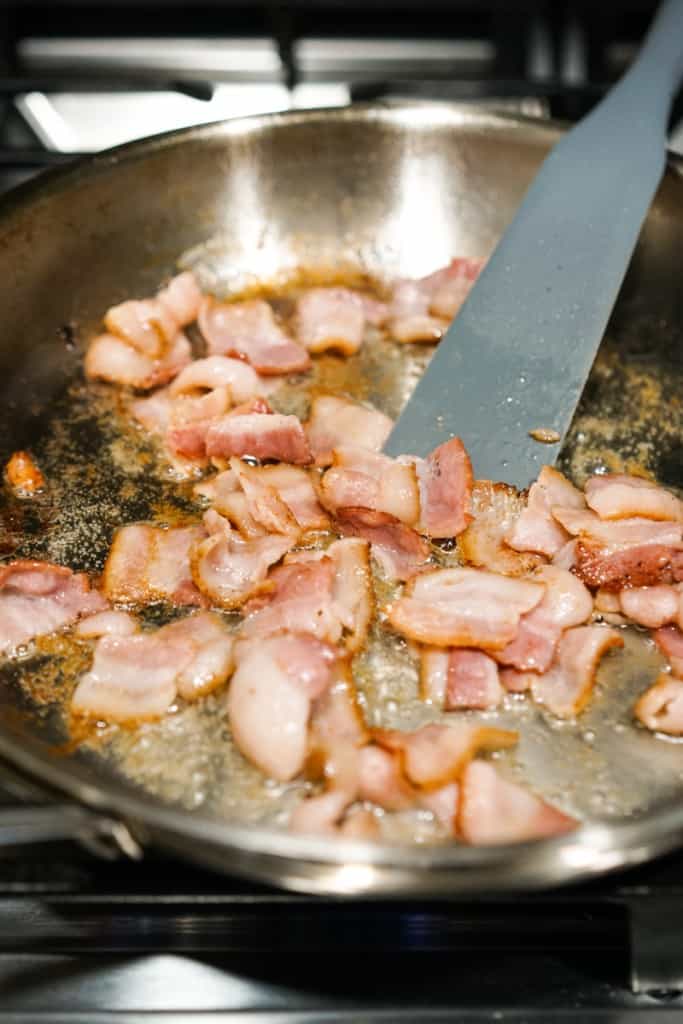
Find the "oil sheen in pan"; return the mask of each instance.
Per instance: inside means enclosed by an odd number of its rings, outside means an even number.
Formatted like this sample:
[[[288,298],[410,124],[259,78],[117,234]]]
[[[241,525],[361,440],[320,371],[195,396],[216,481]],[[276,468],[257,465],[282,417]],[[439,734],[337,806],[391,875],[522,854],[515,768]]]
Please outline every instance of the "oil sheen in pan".
[[[96,574],[101,570],[114,528],[144,518],[171,525],[196,518],[202,510],[192,497],[192,484],[174,482],[151,441],[129,424],[120,394],[105,386],[86,386],[78,376],[50,411],[33,451],[49,480],[49,493],[32,506],[5,497],[1,541],[3,555],[49,558]],[[77,674],[88,665],[88,646],[65,634],[29,645],[23,657],[2,667],[4,680],[21,687],[26,696],[64,737],[64,755],[93,759],[162,800],[238,822],[283,822],[305,784],[283,786],[267,781],[237,753],[227,728],[225,689],[193,705],[178,704],[162,721],[128,729],[113,726],[70,732],[66,711]],[[520,731],[519,748],[497,756],[500,767],[575,815],[596,819],[633,814],[654,803],[683,791],[683,749],[633,726],[631,710],[636,697],[656,675],[662,661],[643,631],[624,630],[625,647],[604,661],[591,703],[577,721],[561,722],[522,697],[509,696],[502,711],[463,714]],[[678,442],[675,418],[660,415],[675,393],[676,375],[660,364],[629,357],[628,339],[642,336],[631,321],[604,344],[564,453],[564,466],[579,483],[591,472],[640,467],[656,473]],[[343,393],[396,416],[430,357],[430,347],[391,344],[372,331],[358,354],[350,358],[322,355],[307,378],[286,380],[270,399],[276,408],[305,417],[309,400],[317,391]],[[409,729],[428,721],[449,719],[417,699],[417,665],[402,640],[378,624],[353,667],[368,724]],[[428,841],[441,835],[423,811],[387,820],[386,839]],[[288,301],[308,275],[269,293],[280,313],[287,313]],[[156,605],[145,612],[146,621],[160,623],[175,615],[171,609]],[[438,550],[434,557],[442,564],[456,564],[457,554]],[[378,578],[379,599],[391,597],[390,588]],[[665,484],[681,483],[664,475]],[[239,616],[225,615],[234,626]]]

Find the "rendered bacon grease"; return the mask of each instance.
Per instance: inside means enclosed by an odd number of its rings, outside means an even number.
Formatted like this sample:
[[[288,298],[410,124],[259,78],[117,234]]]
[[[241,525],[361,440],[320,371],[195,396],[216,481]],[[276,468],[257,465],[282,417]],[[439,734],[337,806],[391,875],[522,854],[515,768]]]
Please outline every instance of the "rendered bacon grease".
[[[224,302],[203,294],[192,273],[181,273],[153,298],[128,300],[110,308],[85,357],[85,377],[121,387],[121,400],[136,428],[155,442],[173,477],[193,490],[197,513],[179,526],[127,522],[114,535],[98,589],[83,575],[50,563],[16,562],[0,566],[0,649],[15,657],[32,638],[66,628],[93,651],[91,666],[78,680],[71,702],[72,714],[132,726],[227,684],[229,725],[236,747],[260,772],[282,784],[308,779],[308,793],[290,813],[292,831],[366,840],[381,839],[383,819],[412,810],[430,814],[444,834],[472,844],[505,843],[557,835],[577,826],[576,820],[507,776],[490,757],[517,744],[517,732],[496,727],[496,710],[512,701],[534,701],[549,718],[575,718],[590,701],[601,661],[623,644],[622,629],[628,623],[650,630],[663,659],[663,671],[635,706],[635,716],[648,730],[683,735],[683,503],[654,482],[627,475],[596,475],[582,491],[549,466],[523,495],[501,482],[476,481],[464,441],[451,437],[423,460],[409,452],[394,460],[380,452],[393,423],[383,412],[339,394],[314,393],[306,421],[277,408],[279,382],[297,383],[324,351],[353,356],[371,328],[397,343],[434,343],[444,333],[480,270],[478,261],[459,259],[423,279],[395,281],[382,301],[352,287],[317,287],[300,290],[286,316],[263,298]],[[372,632],[403,637],[419,665],[420,698],[440,719],[410,731],[369,728],[356,687],[353,659],[367,646]],[[158,628],[143,627],[138,614],[158,601],[177,610],[175,620]],[[19,452],[7,474],[12,487],[28,467]],[[194,351],[190,339],[200,333],[205,349]],[[487,711],[484,723],[467,712]]]

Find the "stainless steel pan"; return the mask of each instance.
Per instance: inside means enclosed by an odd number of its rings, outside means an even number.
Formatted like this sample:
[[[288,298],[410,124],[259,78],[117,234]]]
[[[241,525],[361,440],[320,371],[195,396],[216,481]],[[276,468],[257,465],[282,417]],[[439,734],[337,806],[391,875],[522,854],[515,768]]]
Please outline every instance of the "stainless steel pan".
[[[407,104],[269,116],[193,129],[119,148],[25,186],[0,201],[0,457],[28,444],[37,454],[51,481],[49,498],[29,506],[3,496],[0,555],[41,554],[97,573],[116,524],[152,515],[168,521],[189,514],[189,498],[166,484],[149,451],[121,427],[116,401],[106,388],[85,392],[78,368],[84,345],[108,305],[127,296],[148,294],[178,265],[196,267],[205,285],[229,293],[305,266],[331,276],[360,265],[372,274],[420,274],[457,255],[486,256],[506,225],[536,167],[562,130],[558,125],[443,105]],[[134,857],[154,843],[192,860],[303,890],[337,893],[467,893],[556,884],[640,862],[683,842],[683,748],[634,728],[630,711],[635,696],[655,674],[658,656],[632,636],[578,722],[559,727],[537,709],[519,703],[499,716],[521,732],[520,750],[503,766],[589,822],[560,840],[486,849],[396,842],[372,846],[289,835],[277,824],[295,793],[267,787],[235,754],[227,733],[221,694],[133,733],[118,729],[69,747],[60,697],[68,696],[70,675],[85,658],[69,639],[42,643],[0,670],[0,757],[58,801],[0,816],[0,844],[72,836],[105,853],[117,848]],[[578,479],[598,467],[644,466],[669,485],[681,487],[681,409],[683,306],[683,164],[672,157],[567,444],[565,466]],[[394,414],[408,394],[425,357],[377,344],[349,367],[328,359],[316,371],[325,384],[356,388]],[[405,650],[396,642],[379,646],[359,670],[369,718],[403,726],[424,720]]]

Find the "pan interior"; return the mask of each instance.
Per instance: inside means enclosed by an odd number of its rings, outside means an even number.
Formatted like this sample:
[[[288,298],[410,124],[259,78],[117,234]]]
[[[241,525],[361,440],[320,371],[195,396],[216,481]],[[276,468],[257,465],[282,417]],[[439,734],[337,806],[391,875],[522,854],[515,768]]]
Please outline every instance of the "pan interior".
[[[0,557],[45,557],[95,574],[100,571],[115,527],[145,519],[176,525],[202,513],[189,486],[174,483],[151,443],[129,425],[120,397],[109,387],[85,385],[80,367],[83,350],[107,307],[123,298],[148,294],[178,267],[195,269],[205,287],[224,296],[264,290],[281,303],[308,280],[361,282],[380,290],[387,275],[425,273],[456,255],[486,257],[509,219],[531,175],[557,134],[552,127],[443,106],[269,118],[183,133],[159,143],[128,147],[115,159],[55,176],[43,188],[0,207],[0,288],[5,316],[0,338],[0,456],[24,446],[32,450],[50,482],[45,496],[28,503],[2,491]],[[282,824],[302,787],[270,784],[235,751],[227,728],[224,690],[135,730],[112,727],[71,732],[65,711],[77,674],[89,664],[89,648],[66,635],[38,640],[1,668],[0,722],[16,734],[31,733],[60,764],[83,760],[103,780],[113,775],[162,801],[228,822]],[[683,180],[672,166],[659,192],[562,455],[563,467],[578,484],[594,471],[645,469],[670,487],[681,488],[682,301],[678,281],[683,255]],[[683,792],[683,750],[677,741],[660,739],[632,725],[632,704],[663,664],[644,633],[629,628],[624,649],[607,658],[589,708],[574,722],[561,722],[524,699],[510,697],[503,711],[466,715],[520,731],[520,747],[499,757],[500,766],[570,812],[594,822],[632,817],[676,798]],[[312,392],[333,390],[371,403],[396,416],[428,359],[428,350],[370,337],[356,358],[320,357],[307,383],[285,382],[272,399],[277,408],[303,415]],[[378,628],[354,669],[369,724],[407,729],[440,716],[417,699],[417,666],[401,639]],[[427,816],[397,818],[387,840],[439,839]],[[145,613],[149,622],[167,621],[173,610],[156,605]]]

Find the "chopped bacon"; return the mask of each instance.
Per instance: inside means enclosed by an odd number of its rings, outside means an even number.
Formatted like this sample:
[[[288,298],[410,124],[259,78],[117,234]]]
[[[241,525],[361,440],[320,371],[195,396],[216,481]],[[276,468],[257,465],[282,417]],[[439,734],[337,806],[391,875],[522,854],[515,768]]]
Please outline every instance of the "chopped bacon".
[[[402,597],[391,606],[387,619],[395,629],[414,640],[437,646],[480,647],[496,650],[504,648],[516,635],[521,615],[530,611],[542,600],[546,589],[542,583],[508,577],[475,569],[441,569],[421,574],[409,582]]]
[[[405,580],[422,571],[428,561],[430,550],[426,541],[412,529],[386,513],[362,508],[346,508],[338,510],[336,518],[338,527],[343,535],[360,537],[370,541],[373,556],[378,560],[385,575],[390,579]]]
[[[654,545],[681,546],[683,541],[683,524],[670,521],[654,521],[643,517],[624,518],[617,520],[603,520],[594,511],[562,507],[553,507],[553,515],[569,533],[585,541],[601,544],[608,552],[633,546]]]
[[[150,632],[138,632],[133,635],[104,635],[97,641],[92,667],[81,679],[73,695],[71,707],[73,712],[117,722],[125,722],[160,717],[169,708],[179,694],[187,700],[197,699],[227,680],[233,668],[233,639],[227,632],[219,617],[209,612],[200,612]]]
[[[421,650],[420,681],[422,697],[445,710],[474,709],[490,709],[498,706],[503,696],[503,690],[500,684],[497,664],[493,658],[481,651],[464,648],[455,648],[448,650],[427,647]]]
[[[418,800],[420,806],[428,810],[433,814],[434,818],[450,835],[455,834],[456,829],[460,787],[458,783],[452,782],[437,789],[419,793]]]
[[[267,775],[281,781],[288,781],[300,773],[306,760],[308,741],[308,727],[313,701],[321,696],[331,681],[336,654],[334,649],[310,636],[282,634],[238,645],[236,653],[237,667],[231,683],[228,701],[229,720],[235,743],[243,754]]]
[[[101,380],[142,390],[148,390],[166,383],[172,379],[191,361],[191,348],[188,340],[182,332],[178,332],[170,345],[159,359],[144,355],[123,340],[111,334],[101,334],[93,339],[85,356],[84,365],[86,377]]]
[[[376,816],[370,809],[360,807],[349,810],[339,828],[338,834],[344,839],[367,841],[377,841],[380,837],[380,827]]]
[[[519,842],[560,835],[577,827],[577,821],[520,786],[501,777],[492,765],[477,759],[467,766],[461,783],[458,813],[458,832],[465,841],[474,845],[484,845]]]
[[[333,450],[342,445],[355,445],[371,451],[379,452],[393,427],[393,420],[376,410],[366,408],[346,399],[328,395],[321,395],[312,400],[309,420],[305,426],[312,453],[318,466],[332,465],[333,457]]]
[[[661,673],[653,685],[649,687],[636,703],[634,713],[637,719],[650,730],[676,736],[683,735],[683,680],[667,673]]]
[[[586,482],[585,491],[587,504],[604,520],[609,520],[639,517],[655,520],[670,520],[683,522],[683,502],[673,494],[651,481],[634,476],[619,474],[600,475],[594,476]]]
[[[567,480],[561,473],[549,466],[544,466],[541,470],[538,479],[531,486],[526,507],[523,509],[506,539],[508,545],[518,551],[528,551],[552,557],[557,554],[569,538],[568,534],[553,516],[552,510],[555,505],[573,509],[585,509],[585,496]]]
[[[45,488],[45,478],[29,453],[25,451],[15,451],[8,461],[5,470],[6,479],[9,485],[19,497],[29,497]]]
[[[460,438],[455,437],[438,447],[423,460],[418,460],[416,464],[420,498],[420,518],[419,531],[431,537],[444,538],[455,537],[463,532],[472,519],[471,508],[473,476],[471,462]]]
[[[322,477],[320,489],[321,500],[326,508],[334,514],[341,508],[363,508],[385,513],[409,525],[415,525],[420,515],[420,500],[415,465],[373,452],[359,446],[343,444],[332,452],[333,465]]]
[[[675,626],[670,625],[657,629],[652,635],[654,640],[662,653],[667,659],[671,667],[674,674],[683,678],[683,631]]]
[[[289,821],[289,829],[296,833],[329,835],[335,835],[339,830],[340,822],[350,802],[348,794],[342,790],[332,789],[326,792],[302,800],[292,811]]]
[[[368,734],[359,702],[355,683],[348,662],[340,660],[333,682],[316,701],[313,712],[311,727],[313,735],[312,745],[323,749],[328,752],[341,745],[348,745],[357,749],[367,742]],[[330,771],[326,764],[324,774],[334,782],[335,770]]]
[[[390,334],[392,339],[401,343],[434,343],[440,340],[448,326],[448,322],[442,318],[424,314],[409,314],[395,317],[390,321]]]
[[[190,554],[190,566],[193,580],[200,592],[208,597],[212,603],[225,608],[237,607],[253,596],[271,588],[271,583],[266,581],[269,567],[278,561],[295,542],[295,538],[290,535],[267,536],[246,541],[233,530],[228,521],[210,509],[204,516],[204,524],[210,536],[194,545]]]
[[[172,278],[166,287],[158,292],[157,299],[168,309],[178,325],[183,328],[197,319],[202,298],[202,294],[194,275],[191,271],[186,271]]]
[[[361,347],[366,319],[364,303],[359,293],[345,287],[319,287],[308,289],[297,299],[295,313],[296,334],[298,340],[309,352],[318,353],[328,349],[335,349],[346,355],[353,355]]]
[[[233,457],[230,461],[230,467],[246,500],[246,505],[249,515],[267,533],[277,533],[299,537],[301,530],[296,519],[277,491],[266,483],[260,470],[250,466],[241,460]]]
[[[660,584],[655,586],[621,590],[617,599],[620,608],[629,619],[641,625],[654,629],[672,623],[683,627],[683,584],[669,585]]]
[[[424,285],[428,285],[431,291],[430,312],[434,314],[451,320],[456,316],[475,282],[484,264],[484,260],[468,258],[454,258],[449,265],[436,271],[421,280]]]
[[[556,566],[548,565],[538,569],[533,577],[547,586],[542,602],[520,619],[517,635],[503,650],[496,652],[495,657],[502,664],[524,671],[545,672],[552,663],[556,647],[563,630],[582,624],[590,618],[593,610],[593,602],[590,592],[573,574]]]
[[[205,298],[201,304],[198,319],[200,330],[207,343],[209,355],[235,355],[247,360],[260,373],[267,375],[287,374],[301,372],[310,368],[310,359],[305,349],[291,338],[278,324],[270,305],[262,300],[222,303],[212,298]]]
[[[397,281],[393,289],[390,328],[391,336],[400,342],[421,341],[438,341],[451,320],[456,315],[470,290],[482,266],[482,260],[454,259],[450,264],[420,279],[405,279]]]
[[[324,557],[320,559],[284,564],[271,571],[268,578],[268,591],[252,600],[246,608],[247,617],[242,628],[242,635],[246,637],[266,636],[283,631],[294,631],[310,634],[331,643],[339,642],[342,631],[342,625],[333,605],[332,593],[335,569],[331,558]]]
[[[234,404],[244,403],[254,398],[264,396],[270,389],[259,376],[252,366],[242,360],[218,355],[192,361],[179,375],[170,386],[170,393],[174,396],[219,388],[227,388]]]
[[[529,671],[521,671],[511,668],[501,668],[499,672],[499,678],[501,683],[507,692],[512,693],[524,693],[530,690],[533,682],[537,679],[536,673]]]
[[[438,788],[459,778],[467,763],[480,752],[507,748],[515,745],[519,737],[516,732],[462,722],[450,725],[429,724],[411,732],[395,730],[374,730],[373,737],[382,748],[401,753],[403,771],[409,782],[418,787],[429,790]]]
[[[373,595],[369,557],[369,543],[361,538],[345,538],[332,543],[325,554],[333,561],[334,575],[332,595],[335,611],[344,629],[344,640],[347,650],[352,653],[356,652],[365,644],[373,611]]]
[[[147,603],[160,600],[167,600],[176,605],[202,605],[206,601],[193,583],[190,568],[190,553],[193,546],[206,536],[202,527],[197,525],[165,529],[147,524],[133,524],[119,529],[116,533],[104,568],[103,579],[105,595],[113,602]]]
[[[89,639],[104,636],[126,636],[131,635],[139,630],[139,625],[137,621],[130,613],[119,610],[110,609],[98,612],[82,619],[76,626],[74,631],[77,636]]]
[[[206,434],[206,452],[208,456],[227,459],[233,456],[249,456],[263,460],[274,460],[302,465],[312,462],[310,449],[301,423],[295,415],[251,413],[236,416],[234,412],[212,422]]]
[[[151,434],[163,436],[169,426],[173,401],[169,388],[162,388],[143,398],[138,398],[131,402],[129,408],[132,416],[141,426]]]
[[[389,811],[406,810],[415,805],[417,793],[415,789],[405,777],[402,771],[398,755],[392,750],[387,750],[380,746],[372,744],[362,748],[358,753],[359,771],[359,786],[358,795],[361,800],[369,801]]]
[[[599,662],[609,649],[623,647],[624,641],[616,629],[598,625],[589,625],[568,629],[562,636],[559,642],[555,661],[549,670],[535,679],[531,687],[534,698],[559,717],[571,717],[579,714],[588,702],[592,691]]]
[[[594,600],[594,605],[596,612],[610,614],[615,614],[620,615],[621,609],[619,594],[611,591],[600,588],[595,595]]]
[[[512,576],[525,575],[544,560],[540,555],[526,552],[520,554],[508,547],[505,540],[524,506],[523,497],[509,485],[482,480],[474,483],[472,490],[472,520],[458,539],[458,545],[465,561],[475,566]]]
[[[157,299],[129,300],[109,309],[104,318],[104,326],[109,333],[118,337],[146,357],[157,359],[163,355],[176,336],[179,326],[169,309]]]
[[[310,476],[305,469],[286,464],[276,464],[249,468],[250,478],[274,492],[287,508],[302,531],[323,530],[329,528],[329,519],[320,505]],[[230,520],[246,538],[262,535],[266,527],[254,517],[255,510],[249,502],[247,495],[240,485],[240,481],[231,468],[210,480],[195,486],[195,492],[209,499],[215,509]]]
[[[560,568],[571,570],[576,563],[578,542],[574,537],[564,544],[552,558],[552,564]]]
[[[98,592],[91,590],[87,576],[48,562],[19,560],[0,566],[0,653],[9,654],[34,637],[50,633],[74,622],[79,618],[102,610],[107,604]]]

